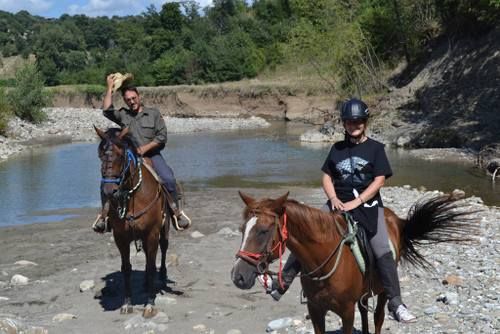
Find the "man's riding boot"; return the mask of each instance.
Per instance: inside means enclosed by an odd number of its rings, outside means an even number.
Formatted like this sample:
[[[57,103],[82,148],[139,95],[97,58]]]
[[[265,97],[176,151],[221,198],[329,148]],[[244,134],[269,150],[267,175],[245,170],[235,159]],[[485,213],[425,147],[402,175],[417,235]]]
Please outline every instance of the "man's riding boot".
[[[388,307],[391,312],[395,312],[398,307],[403,304],[401,297],[401,294],[396,262],[393,258],[393,254],[390,252],[385,254],[376,261],[378,272],[384,289],[386,294],[389,301]]]
[[[177,194],[177,192],[173,191],[175,192],[171,192],[170,194],[172,198],[172,203],[170,203],[170,205],[174,215],[178,218],[182,217],[181,216],[181,211]]]
[[[101,214],[98,214],[98,215],[95,221],[92,226],[92,228],[95,232],[99,233],[103,233],[106,232],[107,228],[105,220],[103,219]]]
[[[187,229],[191,224],[191,220],[185,215],[180,207],[179,203],[179,199],[178,195],[176,191],[170,192],[163,186],[165,191],[167,192],[167,201],[166,205],[168,205],[172,212],[172,216],[174,227],[179,230]]]
[[[103,207],[101,212],[97,217],[95,221],[92,226],[92,228],[95,232],[99,233],[110,232],[110,227],[107,221],[108,219],[109,206],[109,202],[108,201],[104,202],[103,200],[102,208]]]

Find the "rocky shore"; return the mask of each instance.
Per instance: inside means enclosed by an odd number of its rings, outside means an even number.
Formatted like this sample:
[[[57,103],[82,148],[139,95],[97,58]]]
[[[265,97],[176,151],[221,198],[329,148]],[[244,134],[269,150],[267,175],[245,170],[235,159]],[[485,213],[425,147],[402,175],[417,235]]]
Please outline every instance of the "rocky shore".
[[[0,136],[0,161],[4,160],[11,156],[24,151],[27,147],[39,145],[47,145],[83,141],[92,141],[97,139],[93,126],[101,128],[108,128],[117,125],[103,117],[101,109],[83,108],[48,108],[44,110],[48,117],[46,121],[38,125],[23,121],[18,118],[13,118],[9,123],[8,137]],[[248,118],[185,118],[165,117],[166,122],[169,133],[178,133],[204,131],[221,131],[257,128],[269,126],[267,121],[259,117],[252,116]]]
[[[243,205],[237,194],[237,189],[210,188],[187,193],[187,210],[195,223],[190,231],[171,233],[168,255],[169,288],[159,288],[156,300],[158,314],[152,319],[142,319],[144,253],[137,253],[132,244],[133,288],[134,314],[120,315],[119,308],[123,296],[119,254],[110,234],[98,235],[92,232],[89,227],[98,209],[73,209],[76,217],[60,222],[0,228],[0,333],[149,333],[208,333],[219,334],[264,333],[270,321],[281,319],[282,326],[272,333],[313,333],[305,305],[300,304],[300,283],[296,281],[289,292],[278,302],[273,301],[258,284],[249,291],[238,290],[232,283],[229,275],[241,238],[239,227]],[[404,300],[418,317],[418,323],[407,325],[400,324],[386,317],[383,328],[383,333],[496,333],[500,331],[500,281],[498,277],[500,242],[500,208],[484,206],[479,198],[471,197],[460,201],[466,211],[481,210],[472,215],[481,232],[470,245],[445,244],[425,246],[422,251],[435,268],[428,273],[411,267],[400,266],[400,277]],[[384,203],[404,218],[410,207],[418,198],[440,194],[436,192],[425,193],[409,187],[383,188]],[[290,197],[304,202],[313,207],[320,207],[325,200],[321,189],[293,188],[289,189],[245,189],[244,191],[256,197],[276,197],[291,189]],[[340,318],[329,312],[326,325],[328,333],[340,334]],[[357,313],[355,324],[358,334],[361,328],[360,318]],[[370,326],[373,333],[372,315],[370,312]]]

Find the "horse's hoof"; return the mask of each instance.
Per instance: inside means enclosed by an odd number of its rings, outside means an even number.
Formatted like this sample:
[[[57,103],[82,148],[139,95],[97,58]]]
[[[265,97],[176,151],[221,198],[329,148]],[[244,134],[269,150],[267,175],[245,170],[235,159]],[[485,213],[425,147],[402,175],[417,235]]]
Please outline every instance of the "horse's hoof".
[[[151,305],[147,305],[143,312],[143,317],[146,318],[151,318],[157,315],[158,311]]]
[[[123,305],[120,310],[120,313],[123,314],[129,314],[133,313],[133,306],[129,305]]]

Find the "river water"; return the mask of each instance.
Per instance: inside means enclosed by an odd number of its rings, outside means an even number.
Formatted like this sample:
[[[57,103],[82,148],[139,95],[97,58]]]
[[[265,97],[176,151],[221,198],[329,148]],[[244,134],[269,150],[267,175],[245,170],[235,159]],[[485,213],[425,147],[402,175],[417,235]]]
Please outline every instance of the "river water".
[[[176,134],[170,135],[165,157],[186,189],[201,189],[205,187],[234,187],[238,188],[253,187],[295,186],[320,187],[321,173],[320,169],[331,145],[312,145],[299,142],[297,137],[308,128],[304,125],[279,122],[265,129],[210,133]],[[0,226],[46,222],[60,220],[68,217],[63,209],[68,209],[99,206],[100,165],[97,156],[97,143],[79,143],[35,149],[0,164]],[[475,195],[481,197],[489,205],[500,205],[500,183],[496,186],[481,172],[466,164],[428,161],[412,157],[405,151],[387,150],[394,174],[386,184],[392,186],[410,185],[414,187],[423,186],[429,190],[451,191],[456,188],[464,190],[468,196]]]

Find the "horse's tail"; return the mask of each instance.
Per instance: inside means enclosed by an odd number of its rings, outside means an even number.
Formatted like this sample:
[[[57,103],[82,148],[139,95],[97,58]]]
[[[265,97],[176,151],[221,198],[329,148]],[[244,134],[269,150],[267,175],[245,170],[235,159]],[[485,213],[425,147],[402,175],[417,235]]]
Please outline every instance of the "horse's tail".
[[[475,234],[478,230],[478,224],[473,221],[472,214],[479,211],[465,211],[463,206],[456,203],[457,199],[449,195],[444,195],[425,200],[419,201],[413,205],[409,211],[403,231],[402,236],[402,245],[401,254],[403,259],[416,266],[419,266],[425,269],[430,269],[432,266],[417,249],[420,246],[444,242],[470,242]]]

